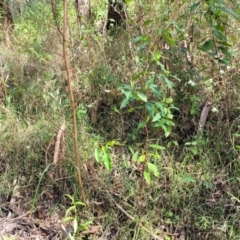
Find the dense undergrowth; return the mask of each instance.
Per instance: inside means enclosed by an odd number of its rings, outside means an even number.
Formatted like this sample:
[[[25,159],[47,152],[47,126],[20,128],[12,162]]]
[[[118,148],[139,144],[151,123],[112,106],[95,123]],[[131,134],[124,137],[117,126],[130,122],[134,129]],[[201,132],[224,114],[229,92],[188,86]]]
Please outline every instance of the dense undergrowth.
[[[127,1],[126,7],[127,18],[124,26],[116,26],[107,31],[103,31],[106,18],[106,6],[94,0],[90,3],[93,11],[91,21],[78,24],[74,6],[69,2],[68,17],[68,45],[69,59],[73,74],[72,86],[76,105],[78,136],[84,188],[88,200],[85,207],[81,205],[81,193],[75,175],[74,145],[71,109],[64,65],[62,57],[62,37],[57,26],[62,30],[62,3],[57,4],[57,15],[52,14],[53,9],[47,1],[35,1],[25,6],[21,16],[16,15],[14,29],[6,44],[6,32],[1,31],[1,56],[3,63],[1,70],[1,89],[4,94],[0,107],[0,178],[1,182],[0,195],[6,200],[11,196],[16,179],[21,192],[23,208],[34,210],[42,201],[49,200],[62,212],[61,219],[66,214],[70,220],[78,222],[74,239],[144,239],[224,239],[234,240],[240,237],[239,222],[240,218],[239,163],[240,133],[239,102],[239,4],[235,1],[224,2],[212,0],[204,2],[182,1]],[[211,102],[211,108],[203,132],[198,130],[202,107],[206,101]],[[64,120],[67,127],[61,139],[57,164],[51,166],[56,152],[56,137]],[[92,235],[87,232],[93,226],[99,226],[99,230]]]

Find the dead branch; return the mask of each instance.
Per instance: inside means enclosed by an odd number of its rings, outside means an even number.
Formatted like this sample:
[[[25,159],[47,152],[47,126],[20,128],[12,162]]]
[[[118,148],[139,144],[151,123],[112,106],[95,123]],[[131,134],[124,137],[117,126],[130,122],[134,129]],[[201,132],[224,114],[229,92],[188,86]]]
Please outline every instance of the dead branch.
[[[212,104],[212,103],[208,101],[206,101],[201,113],[200,119],[199,123],[198,132],[202,132],[205,125],[206,121],[210,108]]]
[[[56,141],[55,146],[54,156],[53,161],[53,165],[56,165],[58,161],[59,151],[61,139],[64,132],[66,128],[65,119],[61,126],[59,131],[58,132]]]

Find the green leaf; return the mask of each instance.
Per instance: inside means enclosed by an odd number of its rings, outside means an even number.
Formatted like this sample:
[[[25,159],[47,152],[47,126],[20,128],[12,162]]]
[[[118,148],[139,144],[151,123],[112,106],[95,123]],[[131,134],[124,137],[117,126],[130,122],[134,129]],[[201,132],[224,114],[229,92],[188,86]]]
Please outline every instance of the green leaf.
[[[92,221],[87,221],[83,223],[81,223],[80,227],[82,228],[80,229],[86,230],[90,227],[89,226],[94,222]]]
[[[150,147],[155,149],[162,150],[166,149],[166,148],[160,145],[156,144],[152,144],[148,146],[150,146]]]
[[[86,206],[86,204],[82,202],[78,201],[73,204],[75,205],[78,206],[76,205],[82,206]]]
[[[223,7],[220,7],[218,8],[225,12],[229,14],[236,19],[239,19],[239,14],[238,14],[231,9]]]
[[[171,131],[171,128],[169,127],[162,126],[162,128],[164,131],[165,136],[166,138],[170,135]]]
[[[72,204],[74,203],[74,197],[68,194],[66,194],[64,195],[70,199]]]
[[[175,125],[173,121],[171,120],[169,120],[165,118],[166,119],[162,119],[162,123],[167,126],[174,126]]]
[[[73,220],[75,218],[71,217],[64,217],[63,220],[63,222],[68,222]]]
[[[188,183],[195,182],[195,180],[192,176],[186,175],[187,176],[183,176],[183,181],[184,183]]]
[[[228,47],[232,47],[232,45],[225,41],[218,41],[218,44],[221,45]]]
[[[145,86],[147,87],[145,88],[150,88],[150,86],[154,84],[154,77],[153,77],[148,80],[147,81]]]
[[[173,78],[178,81],[181,82],[181,78],[180,80],[177,76],[174,75],[171,75],[171,78]]]
[[[110,153],[107,151],[106,151],[103,156],[103,160],[104,164],[107,169],[107,170],[111,170],[112,166],[112,163]]]
[[[219,47],[218,47],[221,51],[222,53],[229,57],[231,56],[231,54],[228,50],[228,48],[221,46]]]
[[[144,171],[144,178],[149,185],[151,181],[150,173],[146,171]]]
[[[200,4],[200,2],[196,2],[198,3],[194,3],[190,8],[190,10],[191,12],[196,10]]]
[[[165,68],[164,64],[163,64],[159,61],[155,59],[156,63],[161,69],[164,73],[167,73],[167,70]]]
[[[76,206],[72,206],[68,208],[65,214],[66,214],[66,217],[71,211],[76,212]]]
[[[139,151],[137,151],[133,154],[132,159],[132,161],[136,162],[138,159]]]
[[[112,141],[108,141],[106,144],[106,146],[110,147],[117,146],[122,146],[125,144],[121,144],[119,141],[115,140],[110,140]]]
[[[142,76],[145,75],[145,71],[141,71],[143,72],[138,73],[134,75],[133,74],[132,80],[134,81],[138,79]]]
[[[149,42],[150,41],[150,37],[147,35],[142,35],[144,36],[139,36],[135,38],[134,39],[135,44],[136,43]]]
[[[161,114],[159,113],[157,113],[154,117],[152,121],[153,122],[157,122],[160,118],[161,120]]]
[[[95,148],[94,155],[97,162],[100,163],[102,159],[101,152],[101,148]]]
[[[168,224],[171,224],[171,226],[173,221],[169,218],[168,218],[164,221]],[[170,236],[169,238],[166,238],[166,240],[171,240]]]
[[[206,41],[202,46],[200,49],[205,52],[206,52],[214,48],[214,42],[211,38],[211,40]]]
[[[149,116],[152,116],[154,113],[154,108],[155,110],[154,105],[152,102],[147,102],[145,106]]]
[[[170,135],[171,131],[171,128],[172,127],[168,126],[161,121],[162,122],[159,122],[153,126],[156,127],[161,127],[164,132],[164,134],[166,138]]]
[[[117,108],[115,104],[112,109],[113,109],[113,111],[119,114],[120,114],[120,112]]]
[[[155,177],[159,177],[159,172],[155,164],[148,162],[147,163],[148,169],[152,172]]]
[[[142,94],[144,93],[137,92],[137,95],[140,99],[141,100],[145,102],[147,102],[147,98],[146,95]]]
[[[80,109],[78,110],[77,111],[77,117],[78,119],[82,119],[82,118],[87,112],[87,110],[85,109]]]
[[[174,85],[174,83],[168,79],[165,75],[161,74],[160,76],[159,74],[157,78],[161,81],[164,80],[164,82],[168,85],[166,86],[170,89],[172,89]]]
[[[128,147],[128,148],[133,155],[135,152],[134,148],[131,146]]]
[[[143,26],[146,26],[154,22],[152,21],[154,20],[149,20],[151,19],[147,20],[143,23]]]
[[[193,105],[192,104],[190,111],[190,115],[195,115],[197,112],[197,110],[195,106]]]
[[[144,162],[146,157],[145,155],[141,155],[138,159],[138,162]]]
[[[136,43],[142,42],[141,41],[143,37],[142,36],[138,36],[136,37],[132,40]]]
[[[137,51],[140,51],[146,48],[149,44],[148,42],[145,42],[142,44],[138,47],[137,46]]]
[[[135,108],[131,107],[129,107],[128,112],[131,113],[135,111]]]
[[[166,211],[166,215],[169,217],[171,217],[175,214],[173,212],[169,211],[167,213]]]
[[[215,6],[212,2],[208,1],[207,4],[208,4],[212,14],[215,14],[213,15],[217,14],[217,10]]]
[[[225,59],[218,59],[218,62],[225,65],[229,65],[230,62],[229,59],[223,58]]]
[[[174,141],[172,141],[175,146],[179,146],[178,142],[173,140]]]
[[[118,88],[121,92],[125,94],[130,91],[131,91],[131,86],[129,85],[123,85]]]
[[[139,123],[137,128],[138,130],[146,126],[147,123],[149,119],[147,119],[147,120]]]
[[[191,148],[192,153],[195,155],[198,153],[198,149],[197,146],[195,146]]]
[[[191,142],[187,142],[186,141],[185,146],[191,146],[189,145],[194,146],[195,146],[199,143],[197,141],[193,141]]]
[[[166,98],[165,102],[169,104],[172,103],[173,103],[173,99],[171,98]]]
[[[226,38],[224,34],[215,27],[213,25],[212,29],[213,28],[212,32],[214,36],[218,39],[222,41],[222,40],[226,40]]]
[[[155,51],[152,55],[152,61],[157,62],[161,59],[162,54],[163,53],[159,51]],[[164,65],[162,65],[161,68],[164,67],[164,69],[165,69]],[[159,62],[160,64],[162,63],[160,62]]]
[[[128,91],[123,93],[126,95],[126,96],[122,102],[120,108],[121,109],[127,106],[130,101],[132,98],[133,97],[132,92]]]
[[[161,96],[161,92],[159,88],[156,84],[152,84],[150,87],[150,88],[152,91],[155,97],[160,98]]]

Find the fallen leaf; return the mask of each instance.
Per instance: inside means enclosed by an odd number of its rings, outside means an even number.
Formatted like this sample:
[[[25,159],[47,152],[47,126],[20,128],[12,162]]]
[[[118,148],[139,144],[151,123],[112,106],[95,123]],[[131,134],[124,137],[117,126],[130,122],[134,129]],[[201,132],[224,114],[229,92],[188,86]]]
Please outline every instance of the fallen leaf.
[[[90,230],[82,232],[85,234],[93,234],[97,233],[100,227],[101,226],[91,226]]]

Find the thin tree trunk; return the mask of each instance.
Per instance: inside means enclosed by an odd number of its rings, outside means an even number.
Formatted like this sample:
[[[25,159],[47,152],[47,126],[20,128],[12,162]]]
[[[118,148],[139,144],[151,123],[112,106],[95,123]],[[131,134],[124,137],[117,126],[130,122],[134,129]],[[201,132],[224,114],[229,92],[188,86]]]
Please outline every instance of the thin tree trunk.
[[[81,167],[79,150],[78,139],[78,132],[77,127],[75,102],[73,94],[72,85],[73,74],[70,66],[67,51],[67,0],[64,0],[64,6],[63,27],[63,56],[66,72],[67,74],[68,90],[71,103],[72,112],[73,118],[73,131],[75,154],[75,158],[77,173],[77,178],[79,186],[81,191],[82,199],[83,202],[86,203],[86,199],[85,194],[83,187],[83,184],[81,172]]]

